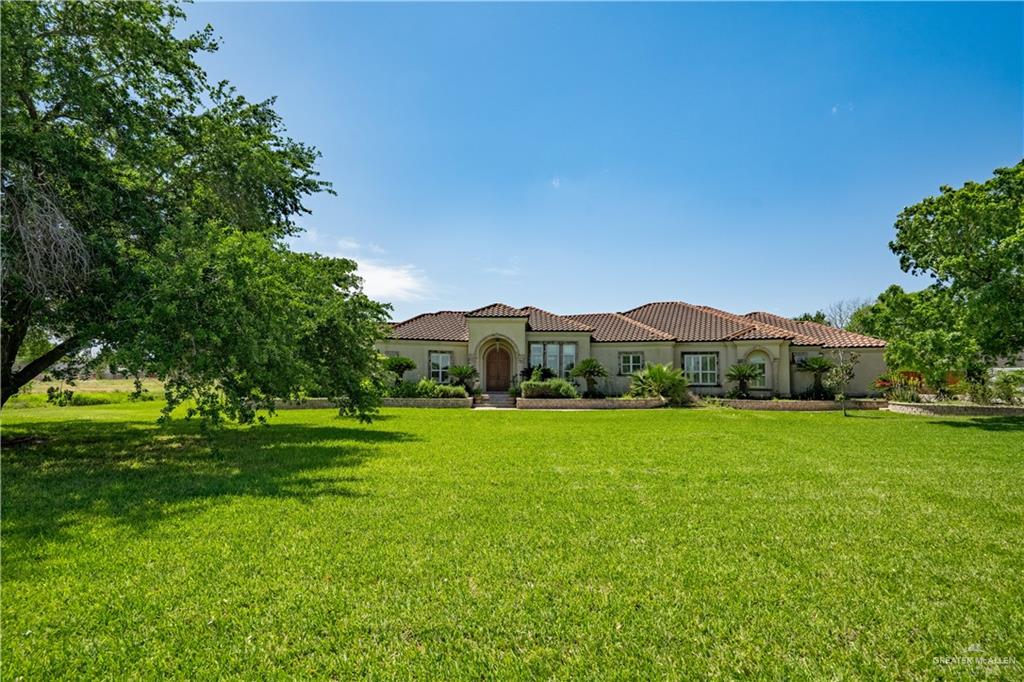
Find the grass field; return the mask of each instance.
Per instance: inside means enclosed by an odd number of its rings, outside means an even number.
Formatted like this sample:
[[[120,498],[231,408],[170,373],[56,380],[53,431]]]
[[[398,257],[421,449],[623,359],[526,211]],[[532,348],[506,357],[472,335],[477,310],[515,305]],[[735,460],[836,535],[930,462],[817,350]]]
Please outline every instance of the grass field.
[[[267,427],[229,429],[206,441],[193,423],[155,427],[159,403],[4,411],[2,468],[2,662],[4,679],[175,677],[581,678],[973,679],[980,675],[1020,679],[1024,667],[1024,419],[921,419],[878,413],[758,413],[720,409],[574,413],[496,411],[392,410],[368,427],[321,410],[282,412]]]

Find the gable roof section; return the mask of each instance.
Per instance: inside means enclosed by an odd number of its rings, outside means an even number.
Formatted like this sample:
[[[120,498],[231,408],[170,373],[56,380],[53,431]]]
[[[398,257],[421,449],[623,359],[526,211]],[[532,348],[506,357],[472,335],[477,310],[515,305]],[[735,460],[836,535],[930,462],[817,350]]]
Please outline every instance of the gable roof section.
[[[465,317],[499,317],[518,318],[529,317],[529,313],[523,308],[515,308],[502,303],[495,303],[465,313]]]
[[[596,342],[626,342],[649,341],[674,341],[674,336],[632,319],[620,313],[592,313],[571,315],[565,316],[593,328],[592,338]]]
[[[810,341],[802,342],[795,345],[819,345],[832,348],[884,347],[887,343],[883,340],[812,322],[794,320],[761,311],[749,313],[743,317],[762,323],[767,323],[771,325],[796,332],[799,336]]]
[[[501,303],[496,303],[465,313],[466,317],[475,318],[527,318],[527,329],[531,331],[556,331],[579,332],[593,332],[593,327],[565,316],[561,316],[542,309],[531,306],[517,308]]]
[[[469,341],[468,329],[464,313],[460,311],[440,311],[435,313],[426,313],[392,325],[392,338],[402,340],[455,341]]]

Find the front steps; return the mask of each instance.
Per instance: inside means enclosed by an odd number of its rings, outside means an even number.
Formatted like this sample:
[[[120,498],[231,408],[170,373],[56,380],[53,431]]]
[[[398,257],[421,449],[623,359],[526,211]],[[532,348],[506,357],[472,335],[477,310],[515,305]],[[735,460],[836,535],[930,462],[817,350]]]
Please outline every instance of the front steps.
[[[516,407],[515,398],[507,392],[488,392],[475,397],[474,402],[474,408],[490,408],[513,409]]]

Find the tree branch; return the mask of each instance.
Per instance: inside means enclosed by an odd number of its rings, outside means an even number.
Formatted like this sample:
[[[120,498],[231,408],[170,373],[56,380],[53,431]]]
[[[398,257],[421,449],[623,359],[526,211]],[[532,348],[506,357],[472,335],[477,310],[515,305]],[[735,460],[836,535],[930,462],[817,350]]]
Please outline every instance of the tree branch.
[[[7,384],[2,387],[2,400],[0,406],[4,403],[22,387],[43,371],[65,356],[81,347],[83,341],[80,337],[73,335],[26,365],[17,372],[12,374]]]

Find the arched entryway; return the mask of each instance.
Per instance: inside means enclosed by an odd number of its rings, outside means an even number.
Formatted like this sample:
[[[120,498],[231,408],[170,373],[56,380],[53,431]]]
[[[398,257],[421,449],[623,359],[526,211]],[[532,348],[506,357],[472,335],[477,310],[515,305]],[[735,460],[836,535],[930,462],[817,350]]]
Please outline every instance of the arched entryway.
[[[511,383],[511,355],[503,346],[497,346],[490,349],[485,356],[485,391],[508,391]]]

